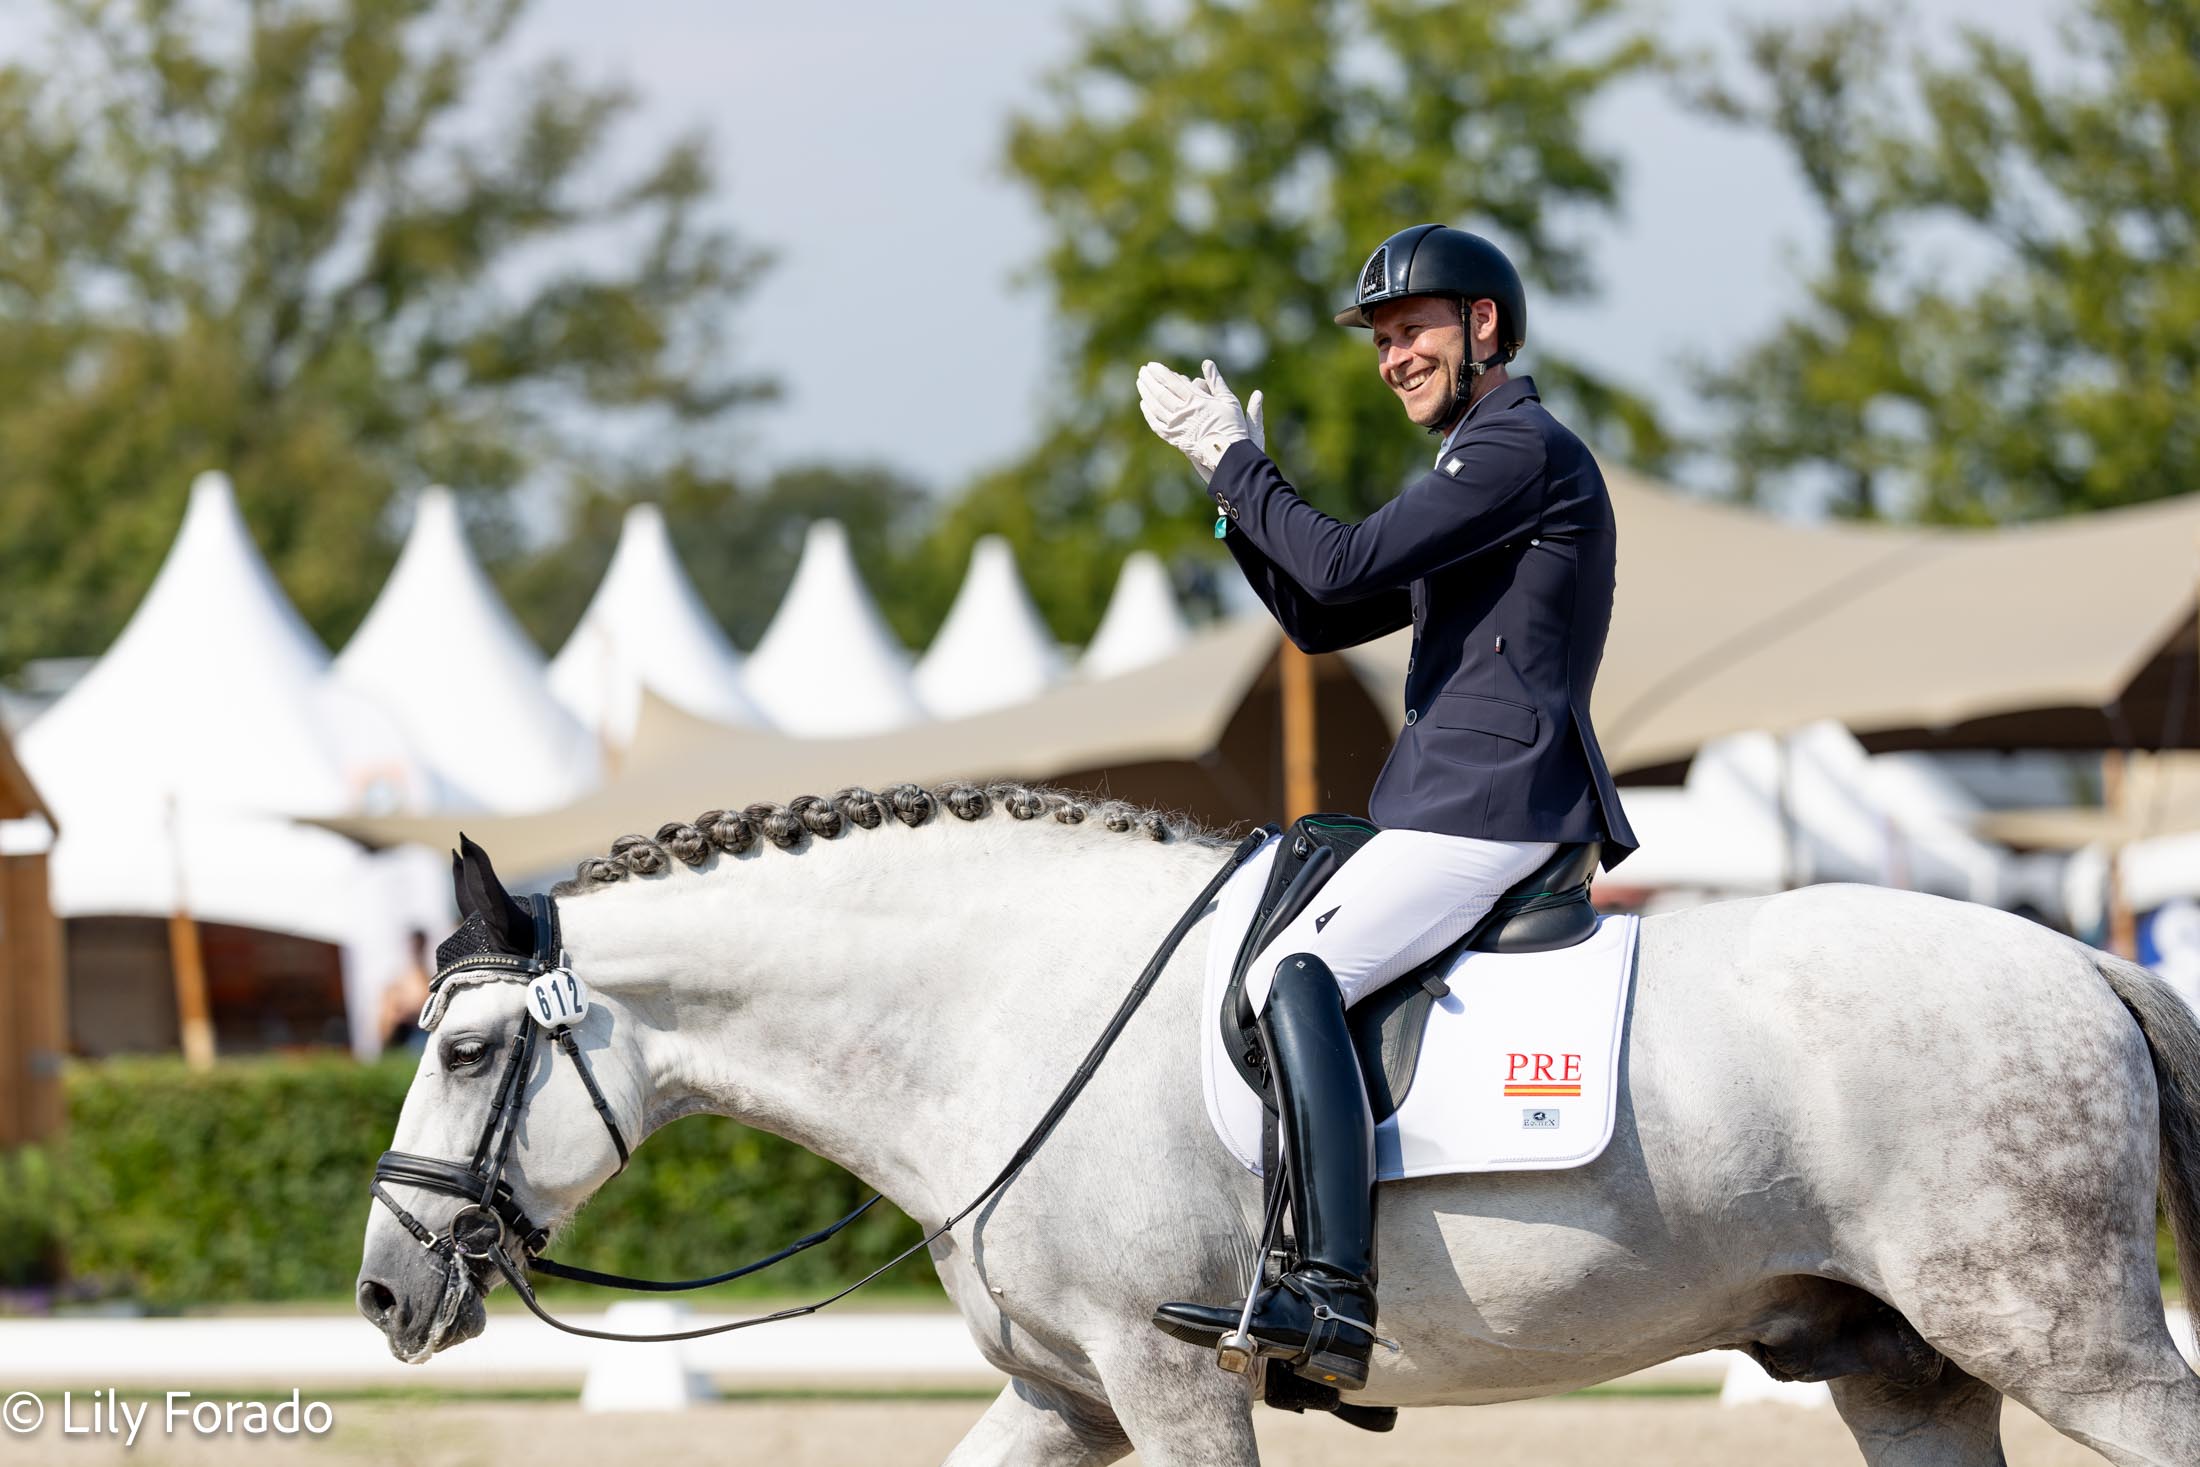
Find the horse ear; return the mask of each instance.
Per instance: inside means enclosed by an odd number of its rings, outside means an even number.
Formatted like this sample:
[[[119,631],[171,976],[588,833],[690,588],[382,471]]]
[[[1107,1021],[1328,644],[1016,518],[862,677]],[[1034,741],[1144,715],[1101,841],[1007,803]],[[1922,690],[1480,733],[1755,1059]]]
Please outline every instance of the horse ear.
[[[521,954],[531,952],[534,944],[533,920],[528,910],[513,899],[496,876],[487,853],[461,833],[459,872],[460,907],[470,915],[480,915],[505,950]]]
[[[451,850],[450,855],[455,904],[461,922],[472,913],[462,859],[457,850]]]

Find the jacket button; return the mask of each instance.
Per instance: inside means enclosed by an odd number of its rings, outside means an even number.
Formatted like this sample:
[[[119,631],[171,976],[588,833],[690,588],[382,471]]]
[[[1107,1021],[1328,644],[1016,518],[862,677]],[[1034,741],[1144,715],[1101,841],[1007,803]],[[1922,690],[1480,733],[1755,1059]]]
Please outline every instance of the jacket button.
[[[1408,707],[1406,713],[1406,717],[1405,721],[1409,726],[1415,723],[1417,719],[1417,710]]]

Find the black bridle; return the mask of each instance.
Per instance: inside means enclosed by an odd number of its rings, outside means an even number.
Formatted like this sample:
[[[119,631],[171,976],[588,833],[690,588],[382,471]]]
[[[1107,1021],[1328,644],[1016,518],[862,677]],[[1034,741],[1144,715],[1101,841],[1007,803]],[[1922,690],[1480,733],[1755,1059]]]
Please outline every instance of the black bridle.
[[[376,1165],[371,1192],[446,1270],[486,1263],[500,1273],[535,1317],[567,1334],[623,1342],[669,1342],[704,1337],[815,1313],[866,1286],[930,1245],[997,1195],[1036,1153],[1093,1075],[1182,942],[1231,875],[1277,828],[1266,824],[1247,836],[1172,927],[1075,1073],[1003,1169],[973,1200],[916,1243],[837,1293],[809,1304],[712,1326],[660,1334],[620,1334],[563,1323],[543,1309],[527,1279],[528,1272],[632,1291],[682,1292],[724,1283],[760,1271],[832,1238],[882,1200],[876,1193],[846,1216],[765,1258],[716,1275],[684,1281],[645,1280],[570,1266],[540,1256],[549,1232],[529,1219],[503,1179],[544,1031],[575,1066],[625,1168],[630,1150],[566,1018],[554,1018],[530,1004],[469,1163],[394,1151],[385,1152]],[[458,958],[435,974],[420,1027],[431,1030],[440,1019],[447,984],[459,975],[487,975],[470,981],[534,982],[548,975],[571,975],[564,961],[555,901],[539,893],[528,898],[535,923],[532,954],[480,953]],[[384,1183],[407,1185],[459,1198],[464,1204],[439,1236],[392,1197]]]
[[[537,1258],[549,1232],[529,1219],[503,1179],[544,1031],[552,1033],[554,1046],[572,1060],[617,1152],[620,1172],[630,1160],[629,1146],[572,1031],[570,1020],[553,1023],[538,1016],[531,1004],[499,1081],[482,1133],[468,1164],[391,1149],[377,1161],[372,1191],[417,1241],[440,1256],[490,1262],[508,1240],[516,1241],[523,1255],[546,1272],[559,1266]],[[421,1027],[431,1029],[439,1021],[447,984],[464,974],[488,974],[490,981],[529,981],[551,974],[566,974],[555,902],[540,894],[529,897],[535,936],[533,953],[524,958],[496,952],[464,956],[440,970],[432,981]],[[408,1185],[466,1200],[441,1237],[434,1234],[388,1192],[384,1183]]]

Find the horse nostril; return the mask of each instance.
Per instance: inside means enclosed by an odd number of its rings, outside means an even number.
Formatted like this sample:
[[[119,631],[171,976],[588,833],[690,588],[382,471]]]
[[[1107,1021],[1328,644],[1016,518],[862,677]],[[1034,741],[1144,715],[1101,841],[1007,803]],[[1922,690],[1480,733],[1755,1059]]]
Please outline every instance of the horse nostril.
[[[385,1326],[396,1308],[397,1301],[393,1292],[379,1281],[368,1279],[361,1281],[358,1287],[358,1299],[360,1310],[365,1317],[379,1326]]]

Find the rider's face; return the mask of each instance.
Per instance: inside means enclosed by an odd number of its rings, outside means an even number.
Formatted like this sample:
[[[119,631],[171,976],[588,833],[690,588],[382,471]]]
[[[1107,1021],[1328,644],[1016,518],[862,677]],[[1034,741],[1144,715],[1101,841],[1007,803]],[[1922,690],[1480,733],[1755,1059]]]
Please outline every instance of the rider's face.
[[[1438,426],[1451,415],[1458,396],[1467,343],[1458,303],[1450,298],[1411,296],[1379,304],[1369,314],[1381,378],[1398,397],[1409,418],[1424,429]],[[1494,336],[1495,303],[1480,300],[1472,304],[1474,316],[1490,315],[1489,335]]]

